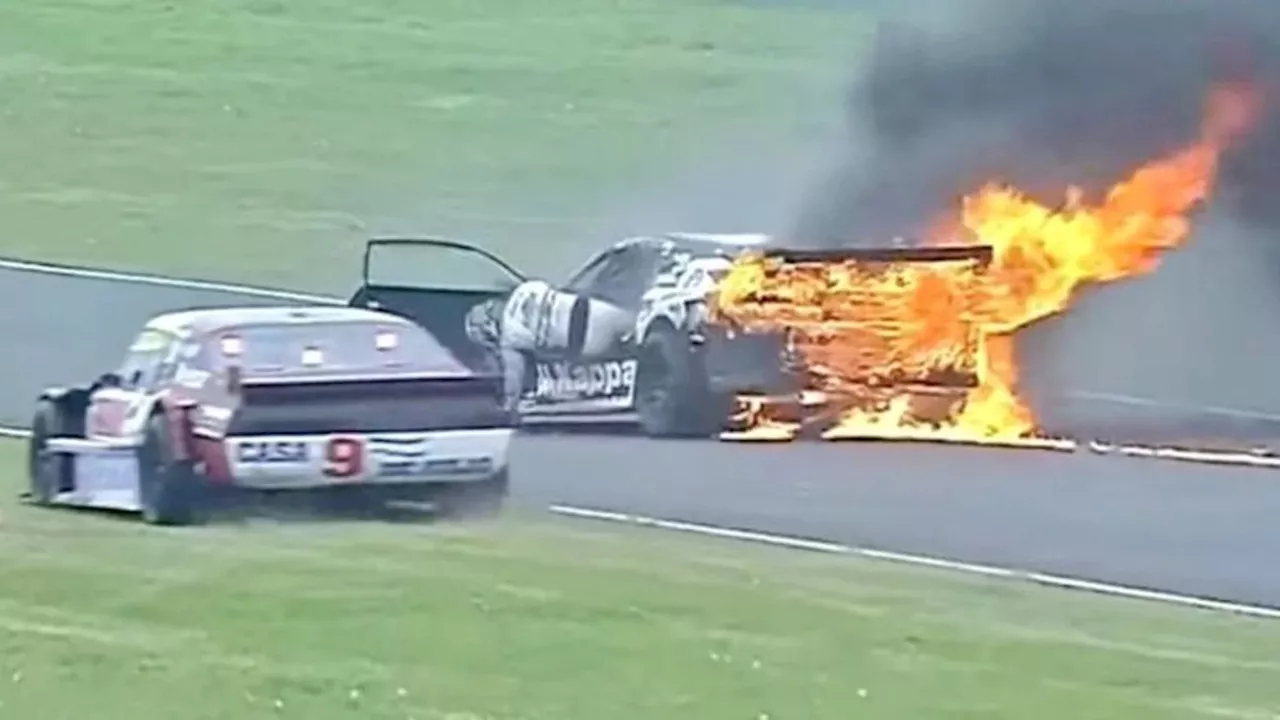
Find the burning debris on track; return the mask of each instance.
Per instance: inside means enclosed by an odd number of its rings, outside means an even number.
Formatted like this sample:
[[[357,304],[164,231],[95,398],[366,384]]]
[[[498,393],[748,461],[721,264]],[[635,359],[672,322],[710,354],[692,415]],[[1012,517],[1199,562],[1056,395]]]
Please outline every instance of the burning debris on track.
[[[899,235],[933,244],[987,242],[996,250],[990,276],[1016,291],[1010,299],[1045,301],[999,320],[987,346],[989,387],[1014,389],[1006,422],[981,432],[986,437],[1032,433],[1109,438],[1186,438],[1189,425],[1197,442],[1242,445],[1260,438],[1280,448],[1280,384],[1274,381],[1280,334],[1273,331],[1280,300],[1280,51],[1280,3],[1244,0],[921,0],[882,8],[873,41],[859,48],[845,101],[846,131],[826,155],[834,166],[810,187],[787,235],[816,248],[881,247]],[[1075,256],[1040,251],[1063,247],[1065,233],[1103,239],[1073,244]],[[1088,266],[1102,257],[1114,268]],[[1026,286],[1029,268],[1040,285]]]
[[[1219,83],[1209,87],[1199,134],[1182,148],[1143,164],[1090,203],[1083,188],[1067,187],[1062,204],[1051,208],[1009,184],[991,183],[964,197],[955,211],[938,216],[923,244],[956,253],[928,258],[929,249],[864,251],[793,257],[753,253],[739,257],[712,297],[713,319],[738,331],[782,332],[804,371],[803,407],[779,407],[757,397],[741,397],[736,439],[792,439],[815,423],[823,439],[884,438],[1042,446],[1059,444],[1039,431],[1032,409],[1019,396],[1015,336],[1018,330],[1068,309],[1076,292],[1086,285],[1111,282],[1152,272],[1164,252],[1178,247],[1190,236],[1189,214],[1212,195],[1222,152],[1249,131],[1260,110],[1261,95],[1247,83]]]

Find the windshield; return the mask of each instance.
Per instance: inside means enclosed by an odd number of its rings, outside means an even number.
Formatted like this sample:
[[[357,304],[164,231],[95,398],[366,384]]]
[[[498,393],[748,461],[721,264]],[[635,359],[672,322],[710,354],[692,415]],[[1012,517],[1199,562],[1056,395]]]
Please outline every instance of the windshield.
[[[463,365],[425,330],[412,326],[363,322],[330,322],[320,323],[260,325],[227,329],[214,336],[212,352],[227,365],[239,365],[247,377],[284,374],[374,372],[394,369],[454,374],[464,371]]]

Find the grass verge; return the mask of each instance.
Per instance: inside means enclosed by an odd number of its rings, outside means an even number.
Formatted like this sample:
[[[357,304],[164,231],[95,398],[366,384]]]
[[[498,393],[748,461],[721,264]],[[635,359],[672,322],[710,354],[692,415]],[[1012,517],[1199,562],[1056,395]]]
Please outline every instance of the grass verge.
[[[140,720],[227,718],[523,720],[825,718],[1150,718],[1271,717],[1280,705],[1280,624],[1013,585],[887,565],[609,527],[560,523],[518,515],[487,525],[388,526],[364,523],[249,523],[167,532],[112,517],[25,508],[3,499],[0,518],[0,716]],[[20,458],[18,443],[0,443],[0,464],[13,476]]]
[[[0,7],[0,154],[9,170],[0,186],[0,212],[6,223],[0,254],[331,290],[350,286],[358,241],[371,231],[451,232],[503,243],[502,250],[535,271],[558,270],[579,254],[583,223],[609,199],[739,127],[762,127],[781,134],[806,132],[806,111],[821,97],[826,112],[848,53],[866,28],[857,15],[813,8],[772,8],[712,0],[538,0],[489,4],[463,1],[207,0],[138,2],[131,0],[51,0]]]

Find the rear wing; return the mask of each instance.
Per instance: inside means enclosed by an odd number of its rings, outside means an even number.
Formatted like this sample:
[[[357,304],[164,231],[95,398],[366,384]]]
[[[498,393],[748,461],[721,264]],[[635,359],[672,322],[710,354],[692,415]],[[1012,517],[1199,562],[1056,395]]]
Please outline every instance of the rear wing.
[[[756,254],[756,270],[725,279],[713,300],[714,320],[732,329],[757,333],[784,333],[804,358],[803,364],[832,383],[878,387],[908,385],[942,387],[971,387],[976,385],[983,335],[977,320],[987,287],[986,274],[994,255],[990,246],[907,248],[846,248],[827,250],[769,249]],[[751,262],[749,255],[738,262]]]
[[[363,257],[361,281],[363,287],[383,287],[472,290],[508,290],[526,280],[524,275],[498,256],[473,244],[451,239],[434,237],[378,237],[367,241]]]
[[[787,264],[820,263],[830,263],[846,261],[866,263],[922,263],[974,261],[987,266],[993,258],[993,249],[989,246],[970,245],[966,246],[924,247],[910,247],[896,248],[892,247],[813,249],[768,249],[764,251],[765,257],[776,258]]]

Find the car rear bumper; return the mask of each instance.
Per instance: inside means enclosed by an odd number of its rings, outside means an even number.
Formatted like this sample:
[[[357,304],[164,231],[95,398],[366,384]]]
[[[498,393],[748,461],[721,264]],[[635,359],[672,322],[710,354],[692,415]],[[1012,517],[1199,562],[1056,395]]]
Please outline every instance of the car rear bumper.
[[[326,449],[334,436],[294,436],[235,438],[234,443],[252,442],[268,444],[285,438],[306,443],[315,462],[305,467],[263,464],[253,465],[230,457],[233,467],[231,486],[256,490],[303,490],[362,485],[451,484],[483,481],[507,469],[513,427],[481,429],[444,430],[421,433],[384,433],[371,435],[365,438],[358,472],[342,473],[335,463],[327,462]]]

